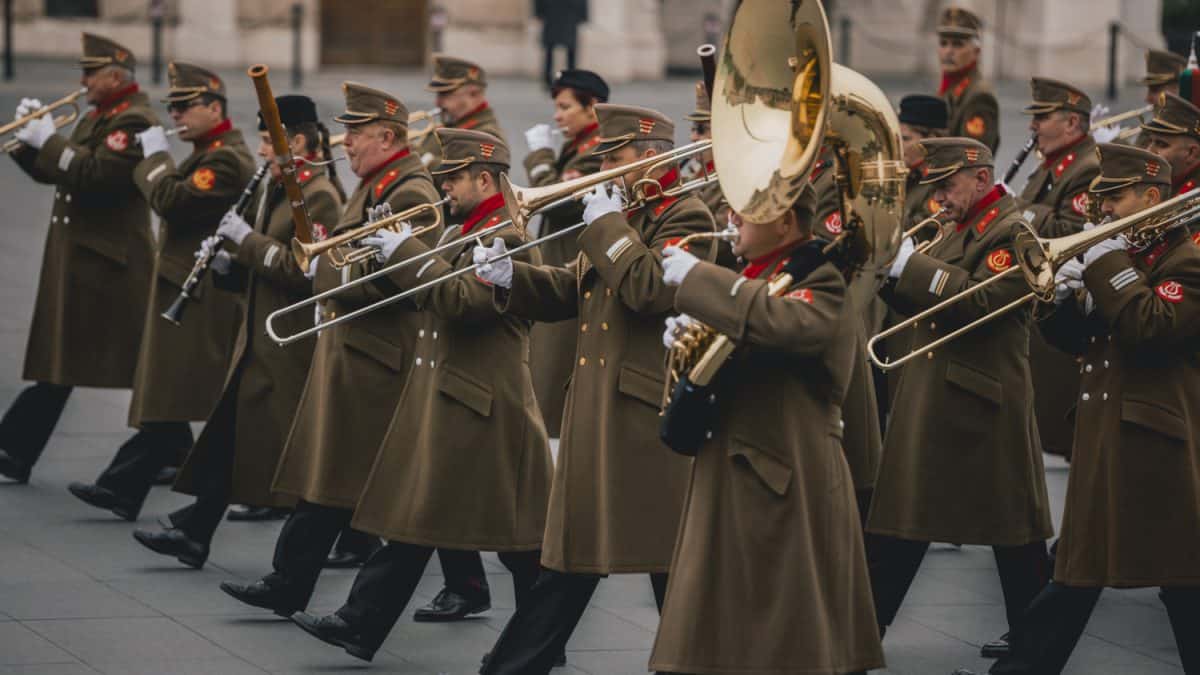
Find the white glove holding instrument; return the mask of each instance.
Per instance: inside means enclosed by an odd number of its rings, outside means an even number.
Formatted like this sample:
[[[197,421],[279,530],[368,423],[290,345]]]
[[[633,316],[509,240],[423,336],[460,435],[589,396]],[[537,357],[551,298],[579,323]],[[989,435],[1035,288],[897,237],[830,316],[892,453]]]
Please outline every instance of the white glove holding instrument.
[[[663,251],[663,282],[671,286],[679,286],[694,267],[701,260],[689,252],[677,246],[668,246]]]
[[[304,273],[305,278],[311,281],[316,277],[320,256],[314,256],[310,262],[308,268]],[[319,307],[318,309],[318,317],[319,315]]]
[[[612,213],[620,213],[623,208],[623,196],[615,186],[610,194],[602,183],[595,187],[594,191],[584,196],[585,209],[582,217],[588,226],[596,220],[605,215]]]
[[[688,314],[681,314],[680,315],[667,317],[665,321],[666,328],[663,335],[663,344],[669,350],[673,345],[675,341],[694,321]]]
[[[49,138],[55,134],[56,129],[52,115],[46,114],[25,124],[14,136],[17,140],[29,146],[40,150]]]
[[[507,251],[505,242],[502,238],[496,237],[489,248],[477,244],[473,250],[473,262],[479,266],[475,272],[477,278],[488,284],[505,288],[511,288],[513,279],[513,265],[511,257],[506,257],[496,260],[498,256],[504,255]]]
[[[1118,236],[1099,242],[1086,251],[1084,254],[1083,266],[1085,269],[1102,256],[1110,252],[1120,250],[1126,250],[1128,247],[1128,241],[1122,236]]]
[[[22,98],[16,109],[14,120],[20,119],[44,107],[41,101],[35,98]]]
[[[1084,287],[1082,279],[1084,265],[1073,257],[1055,273],[1055,305],[1061,304],[1065,301],[1077,290]]]
[[[533,126],[524,132],[527,144],[531,152],[534,152],[545,149],[554,150],[555,146],[553,132],[550,125],[544,123]]]
[[[202,241],[200,249],[194,254],[198,259],[207,256],[211,256],[209,265],[214,272],[221,275],[225,275],[229,274],[232,268],[232,258],[228,252],[220,248],[222,240],[220,236],[215,235],[209,237]]]
[[[158,152],[167,152],[169,149],[169,144],[163,127],[156,125],[136,134],[136,137],[142,149],[143,157],[149,157]]]
[[[216,234],[229,240],[235,245],[240,246],[247,236],[253,231],[249,224],[238,214],[231,208],[222,218],[216,232]]]
[[[412,236],[413,230],[411,223],[404,220],[401,225],[401,231],[397,232],[387,228],[381,228],[371,235],[361,239],[361,245],[377,248],[376,260],[381,263],[386,263],[400,246]]]
[[[889,277],[893,279],[899,279],[915,250],[915,243],[912,237],[908,237],[903,240],[899,251],[888,273]]]

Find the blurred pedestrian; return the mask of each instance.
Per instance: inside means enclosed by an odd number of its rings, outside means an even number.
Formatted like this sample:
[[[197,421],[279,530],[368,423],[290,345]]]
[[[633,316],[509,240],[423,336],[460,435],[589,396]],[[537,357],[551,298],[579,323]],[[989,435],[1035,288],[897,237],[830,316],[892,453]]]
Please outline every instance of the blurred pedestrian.
[[[542,42],[545,52],[543,80],[547,88],[551,87],[556,70],[553,66],[554,49],[560,45],[566,49],[567,57],[566,70],[576,69],[576,53],[578,25],[588,20],[588,0],[535,0],[535,14],[543,23]]]

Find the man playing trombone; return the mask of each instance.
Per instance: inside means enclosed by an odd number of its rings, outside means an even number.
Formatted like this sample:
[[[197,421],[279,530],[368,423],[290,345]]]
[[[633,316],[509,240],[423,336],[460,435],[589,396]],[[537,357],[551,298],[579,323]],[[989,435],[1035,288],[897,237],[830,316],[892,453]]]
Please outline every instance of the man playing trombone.
[[[1017,675],[1058,675],[1065,667],[1105,586],[1124,588],[1159,586],[1185,673],[1200,672],[1200,456],[1195,415],[1200,406],[1200,368],[1194,349],[1200,337],[1200,252],[1190,241],[1182,220],[1170,212],[1139,221],[1136,214],[1161,202],[1171,190],[1172,168],[1164,159],[1128,145],[1100,144],[1100,174],[1090,186],[1104,216],[1132,221],[1115,238],[1099,240],[1079,260],[1072,258],[1055,274],[1057,311],[1039,325],[1053,344],[1082,359],[1082,391],[1077,397],[1075,445],[1053,580],[1030,605],[1022,624],[1013,634],[1011,657],[996,662],[990,672]],[[1195,196],[1175,210],[1195,205]]]
[[[548,673],[557,654],[563,649],[602,576],[614,573],[649,573],[657,605],[661,605],[688,478],[689,461],[670,452],[656,437],[663,385],[661,325],[674,303],[674,289],[663,284],[661,250],[689,234],[714,232],[711,214],[697,196],[678,196],[680,153],[673,152],[674,124],[662,114],[644,107],[597,104],[601,141],[592,152],[604,157],[601,173],[591,178],[597,188],[587,197],[579,257],[565,268],[511,262],[504,254],[504,243],[474,249],[480,277],[495,286],[496,303],[511,315],[534,321],[580,320],[577,349],[564,412],[562,434],[541,556],[542,572],[530,595],[509,621],[482,673]],[[715,257],[714,248],[701,241],[691,251],[707,261]],[[605,187],[601,177],[618,178],[620,186]]]
[[[24,363],[23,379],[35,382],[20,393],[0,422],[0,475],[22,483],[27,482],[74,387],[131,388],[145,319],[154,258],[149,208],[133,181],[134,168],[142,158],[134,137],[158,121],[134,78],[135,58],[128,49],[106,38],[86,33],[82,34],[81,83],[93,108],[76,126],[69,139],[55,133],[56,125],[52,111],[28,122],[17,131],[13,159],[36,182],[56,186],[37,297]],[[15,114],[19,120],[44,107],[39,100],[23,99]],[[138,442],[171,446],[173,437],[152,437],[148,429],[139,435]],[[190,444],[189,436],[164,450]]]
[[[1030,313],[1027,308],[1012,312],[929,352],[920,346],[1017,299],[1029,290],[1019,274],[980,286],[1013,267],[1012,241],[1023,223],[1016,201],[994,180],[992,154],[985,145],[966,137],[923,140],[925,182],[936,185],[933,195],[955,227],[924,253],[915,253],[912,238],[905,239],[891,269],[882,297],[901,314],[910,316],[964,290],[980,287],[973,295],[929,317],[909,319],[918,356],[903,366],[887,433],[867,528],[872,589],[881,630],[891,625],[932,541],[993,546],[1010,628],[1016,625],[1023,610],[1049,578],[1049,561],[1044,541],[1053,533],[1040,448],[1033,416],[1032,381],[1027,352]]]

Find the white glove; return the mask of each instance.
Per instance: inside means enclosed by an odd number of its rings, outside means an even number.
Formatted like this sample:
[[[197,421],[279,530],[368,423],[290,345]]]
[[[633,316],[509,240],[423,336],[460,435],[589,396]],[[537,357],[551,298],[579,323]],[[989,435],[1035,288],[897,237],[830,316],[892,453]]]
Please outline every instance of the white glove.
[[[199,249],[195,252],[194,256],[198,259],[205,257],[211,257],[220,244],[220,237],[214,235],[206,238],[202,241]]]
[[[244,219],[231,208],[223,217],[215,233],[229,240],[235,245],[240,246],[244,240],[253,230]]]
[[[1093,126],[1102,119],[1109,116],[1110,111],[1109,107],[1103,104],[1095,104],[1090,113],[1090,125]]]
[[[694,321],[688,314],[681,314],[680,315],[667,317],[665,321],[666,327],[663,336],[663,344],[667,349],[671,349],[677,337],[683,333]]]
[[[1109,252],[1127,249],[1128,244],[1124,237],[1119,236],[1102,241],[1094,245],[1084,253],[1084,257],[1083,266],[1085,269],[1098,259]]]
[[[55,134],[56,128],[51,115],[48,114],[29,122],[16,132],[15,137],[18,141],[36,149],[41,149],[49,138]]]
[[[513,277],[513,264],[510,256],[497,260],[495,259],[507,252],[506,245],[502,238],[497,237],[493,240],[491,249],[477,244],[473,250],[473,262],[478,265],[475,273],[477,278],[486,283],[504,288],[511,288]]]
[[[226,251],[222,249],[217,251],[212,259],[210,264],[211,268],[216,274],[224,276],[230,273],[232,266],[232,259],[230,254]]]
[[[899,251],[889,271],[888,276],[894,279],[899,279],[915,250],[915,244],[912,237],[908,237],[903,240]]]
[[[531,153],[545,149],[553,150],[555,146],[551,127],[545,123],[536,125],[525,131],[525,137]]]
[[[1055,304],[1061,304],[1065,301],[1078,289],[1083,287],[1082,275],[1084,267],[1078,260],[1072,258],[1055,273]]]
[[[20,119],[42,108],[43,104],[39,99],[23,98],[17,107],[14,119]]]
[[[381,264],[386,263],[400,246],[412,236],[413,229],[410,222],[404,221],[402,224],[400,233],[386,228],[381,228],[371,235],[362,239],[360,244],[378,249],[376,258]]]
[[[143,157],[148,157],[158,152],[165,152],[169,150],[169,146],[165,132],[162,126],[153,126],[135,135],[142,149]]]
[[[307,269],[304,273],[305,278],[311,281],[316,277],[319,260],[319,256],[317,256],[312,258]],[[318,324],[320,314],[319,307],[318,309]]]
[[[667,285],[674,286],[680,285],[696,264],[700,262],[699,258],[681,248],[674,246],[668,246],[663,251],[663,280]]]
[[[1096,143],[1109,143],[1115,140],[1125,129],[1119,125],[1109,125],[1102,127],[1097,127],[1092,130],[1092,134],[1093,138]]]
[[[584,221],[589,225],[604,215],[621,212],[623,205],[623,200],[619,191],[615,187],[611,194],[606,190],[604,184],[598,184],[593,192],[584,196],[585,207],[583,215]]]

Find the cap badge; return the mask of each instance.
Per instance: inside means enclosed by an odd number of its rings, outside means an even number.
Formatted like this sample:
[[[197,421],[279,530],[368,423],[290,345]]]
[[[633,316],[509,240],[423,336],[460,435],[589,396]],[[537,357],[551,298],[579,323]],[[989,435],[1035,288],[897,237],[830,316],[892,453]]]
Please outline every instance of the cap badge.
[[[478,79],[480,73],[479,69],[475,67],[470,67],[467,72],[469,79]]]
[[[1071,105],[1075,105],[1079,103],[1081,99],[1081,97],[1078,93],[1074,92],[1068,91],[1066,97],[1067,103]]]
[[[490,159],[493,155],[496,147],[494,144],[486,143],[480,143],[480,150],[481,156],[485,159]]]
[[[979,157],[979,150],[976,148],[965,148],[964,151],[967,161],[972,162],[978,161]]]
[[[1158,175],[1160,168],[1158,162],[1149,160],[1146,163],[1145,171],[1147,175],[1151,177],[1155,177]]]
[[[220,89],[220,82],[216,77],[211,77],[208,81],[208,85],[211,90],[216,91]]]
[[[386,114],[390,116],[394,115],[398,112],[399,108],[399,103],[396,101],[388,99],[390,100],[386,100],[384,105]]]
[[[655,120],[649,119],[639,119],[639,130],[642,135],[649,135],[654,129],[656,124]]]
[[[128,58],[128,54],[125,50],[117,49],[114,54],[114,58],[117,62],[124,63]]]

